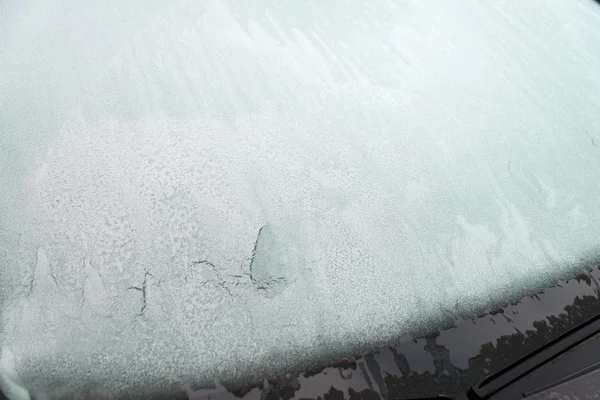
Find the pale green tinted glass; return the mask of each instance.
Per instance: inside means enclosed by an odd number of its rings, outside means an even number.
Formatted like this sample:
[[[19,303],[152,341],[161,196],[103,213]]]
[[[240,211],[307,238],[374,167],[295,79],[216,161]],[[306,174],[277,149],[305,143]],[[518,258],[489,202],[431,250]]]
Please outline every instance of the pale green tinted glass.
[[[12,383],[56,395],[96,387],[116,392],[147,383],[147,388],[179,382],[238,382],[260,379],[266,374],[316,363],[337,355],[366,350],[417,328],[432,326],[449,308],[480,309],[544,284],[584,258],[597,255],[600,220],[600,14],[591,0],[526,1],[276,1],[64,2],[48,1],[5,1],[0,8],[0,367],[5,389]]]

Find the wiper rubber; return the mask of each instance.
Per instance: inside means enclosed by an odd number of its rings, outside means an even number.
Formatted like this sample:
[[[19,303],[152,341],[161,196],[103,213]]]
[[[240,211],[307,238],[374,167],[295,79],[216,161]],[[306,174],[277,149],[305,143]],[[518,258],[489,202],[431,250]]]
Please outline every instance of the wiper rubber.
[[[543,366],[550,361],[561,355],[600,332],[600,314],[599,314],[562,335],[505,368],[499,372],[490,376],[474,386],[468,392],[466,397],[470,400],[479,400],[490,399],[495,395],[499,395],[504,390],[527,375]],[[553,386],[565,380],[573,379],[576,376],[572,375],[551,384]],[[581,370],[576,375],[578,376],[584,374]]]

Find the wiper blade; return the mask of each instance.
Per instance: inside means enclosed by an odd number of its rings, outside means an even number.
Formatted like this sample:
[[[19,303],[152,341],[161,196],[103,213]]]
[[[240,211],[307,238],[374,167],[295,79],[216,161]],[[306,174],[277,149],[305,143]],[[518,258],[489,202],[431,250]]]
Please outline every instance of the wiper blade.
[[[572,381],[594,372],[600,368],[600,352],[592,352],[592,362],[585,365],[572,366],[572,360],[561,362],[561,357],[585,342],[592,338],[600,332],[600,314],[599,314],[553,340],[510,365],[499,372],[488,377],[472,387],[467,393],[456,399],[482,400],[486,399],[493,400],[509,398],[513,399],[517,392],[521,398],[529,397]],[[541,385],[532,378],[534,374],[540,375],[541,369],[548,368],[551,362],[554,369],[565,370],[562,377]],[[581,356],[573,358],[585,362]],[[576,368],[573,373],[568,372]],[[565,368],[568,364],[569,369]]]
[[[598,315],[572,329],[508,366],[497,373],[491,375],[475,385],[465,392],[458,395],[454,400],[513,400],[519,398],[527,400],[539,400],[551,398],[549,391],[581,396],[590,395],[600,392],[600,313]],[[442,395],[437,397],[404,399],[407,400],[449,400],[453,398]],[[595,337],[599,340],[591,341]]]
[[[529,398],[534,397],[551,389],[568,384],[576,380],[584,379],[590,377],[596,378],[600,373],[600,361],[590,366],[565,377],[549,384],[541,387],[530,392],[524,393],[524,397]]]

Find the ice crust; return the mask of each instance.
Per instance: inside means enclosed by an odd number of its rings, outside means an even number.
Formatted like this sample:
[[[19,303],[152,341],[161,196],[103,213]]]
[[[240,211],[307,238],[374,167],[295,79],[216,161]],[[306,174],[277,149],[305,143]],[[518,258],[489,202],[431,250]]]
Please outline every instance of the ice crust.
[[[431,327],[447,313],[495,304],[510,295],[561,274],[574,263],[597,254],[600,213],[600,8],[592,1],[385,1],[253,2],[249,1],[154,2],[6,2],[0,20],[0,185],[0,367],[4,376],[17,377],[26,386],[57,394],[94,386],[122,392],[145,381],[157,386],[188,382],[242,382],[390,340],[419,327]]]

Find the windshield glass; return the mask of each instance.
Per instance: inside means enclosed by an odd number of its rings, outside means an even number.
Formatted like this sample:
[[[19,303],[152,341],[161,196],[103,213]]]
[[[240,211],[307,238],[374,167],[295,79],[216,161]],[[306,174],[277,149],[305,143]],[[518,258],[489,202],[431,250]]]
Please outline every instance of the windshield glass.
[[[149,388],[192,382],[196,386],[259,381],[264,376],[367,350],[412,332],[432,327],[449,312],[474,313],[538,288],[599,253],[600,199],[600,15],[593,1],[509,2],[463,1],[459,8],[446,1],[297,2],[287,1],[58,2],[8,1],[0,7],[0,187],[0,371],[4,381],[58,393],[89,386],[120,390],[144,383]]]

